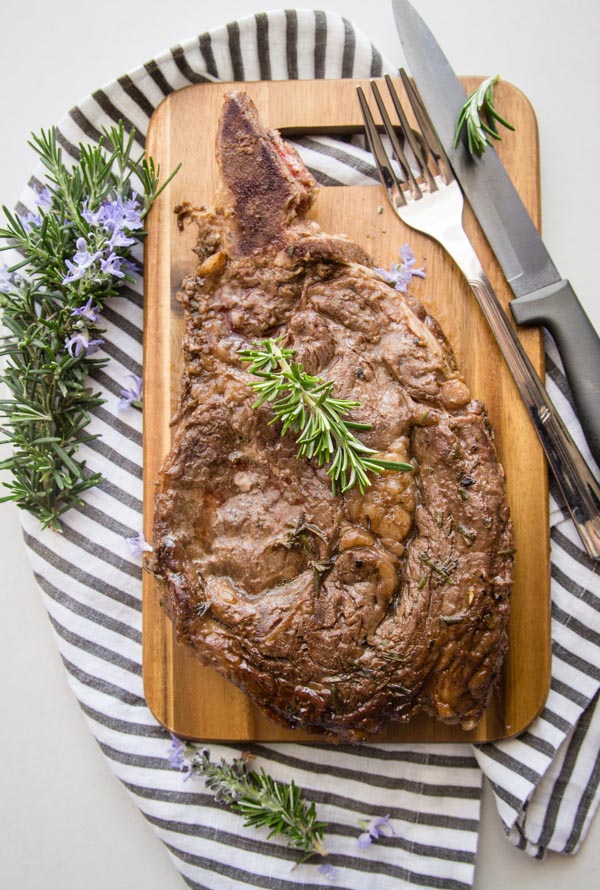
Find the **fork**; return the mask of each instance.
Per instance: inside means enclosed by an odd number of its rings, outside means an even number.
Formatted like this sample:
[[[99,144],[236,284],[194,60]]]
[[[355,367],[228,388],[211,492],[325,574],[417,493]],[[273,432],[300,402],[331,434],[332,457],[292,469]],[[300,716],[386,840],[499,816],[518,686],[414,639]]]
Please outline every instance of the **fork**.
[[[401,138],[398,137],[376,83],[372,80],[371,85],[381,120],[401,173],[399,178],[381,138],[362,87],[358,86],[357,90],[368,141],[383,186],[394,211],[405,224],[435,239],[448,253],[465,276],[491,329],[523,400],[582,541],[592,559],[600,559],[600,488],[550,399],[489,281],[462,225],[463,195],[442,145],[421,99],[405,71],[401,68],[400,75],[418,130],[412,130],[391,78],[387,74],[385,79],[398,120]],[[412,165],[406,147],[412,154]]]

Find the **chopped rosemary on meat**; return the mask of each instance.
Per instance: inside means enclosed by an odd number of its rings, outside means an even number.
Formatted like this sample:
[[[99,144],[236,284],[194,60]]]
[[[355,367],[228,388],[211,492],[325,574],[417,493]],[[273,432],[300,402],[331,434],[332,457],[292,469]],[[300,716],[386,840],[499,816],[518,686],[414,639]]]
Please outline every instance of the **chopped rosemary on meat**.
[[[323,842],[323,834],[327,824],[317,820],[314,802],[307,804],[302,798],[300,790],[292,780],[289,784],[275,780],[262,769],[256,770],[250,769],[249,763],[254,757],[246,753],[229,763],[223,759],[216,763],[210,760],[210,750],[200,749],[174,736],[169,755],[169,764],[174,768],[187,772],[188,776],[201,776],[205,778],[206,785],[214,794],[217,801],[244,817],[244,827],[265,827],[269,829],[268,838],[279,835],[287,839],[287,845],[303,852],[302,862],[315,854],[326,856],[327,852]]]
[[[298,457],[315,458],[320,466],[326,463],[330,464],[327,474],[331,479],[334,494],[345,492],[357,484],[362,495],[371,484],[368,472],[379,474],[383,470],[412,471],[412,464],[382,460],[371,457],[378,452],[363,444],[354,434],[353,430],[370,430],[372,424],[350,420],[347,416],[353,409],[360,407],[359,401],[336,398],[332,392],[334,384],[320,377],[308,375],[301,364],[293,361],[294,350],[280,346],[278,340],[268,339],[253,344],[254,348],[240,351],[242,361],[251,363],[249,372],[260,379],[249,384],[259,397],[252,407],[257,408],[267,402],[272,403],[275,416],[269,423],[282,422],[281,436],[290,430],[297,436]]]
[[[313,553],[318,551],[318,547],[315,539],[325,540],[325,534],[314,524],[306,521],[305,517],[301,515],[294,529],[287,534],[281,545],[288,549],[303,550]]]
[[[467,617],[466,613],[460,613],[453,615],[444,615],[440,616],[443,623],[448,626],[454,625],[459,623],[463,621]]]
[[[448,557],[441,563],[435,563],[427,551],[421,558],[423,563],[426,565],[441,579],[442,583],[446,583],[451,581],[451,574],[456,568],[458,563],[456,559]]]
[[[470,546],[473,544],[477,537],[476,532],[470,529],[465,528],[464,526],[459,524],[457,528],[458,533],[460,534],[466,544]]]

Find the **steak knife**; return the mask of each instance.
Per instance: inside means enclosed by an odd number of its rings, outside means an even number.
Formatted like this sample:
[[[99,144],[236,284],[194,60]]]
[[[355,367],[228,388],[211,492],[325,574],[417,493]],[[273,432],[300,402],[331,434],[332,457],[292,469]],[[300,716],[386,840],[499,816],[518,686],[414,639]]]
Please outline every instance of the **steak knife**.
[[[466,100],[465,91],[431,32],[408,0],[392,0],[396,25],[409,67],[459,183],[466,196],[515,296],[510,305],[514,320],[521,325],[541,324],[549,330],[561,355],[581,425],[594,458],[600,465],[600,338],[588,318],[569,282],[561,278],[542,240],[495,150],[489,145],[481,158],[473,157],[462,142],[454,146],[455,127],[460,111]]]

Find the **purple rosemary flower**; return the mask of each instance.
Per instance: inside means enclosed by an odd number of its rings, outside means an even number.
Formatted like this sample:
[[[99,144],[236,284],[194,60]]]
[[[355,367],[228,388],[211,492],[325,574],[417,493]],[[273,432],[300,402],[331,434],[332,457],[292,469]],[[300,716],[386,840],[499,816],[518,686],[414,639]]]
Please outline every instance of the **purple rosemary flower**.
[[[357,842],[359,847],[364,848],[370,846],[373,841],[381,837],[390,836],[385,833],[388,829],[390,834],[395,834],[390,823],[390,818],[389,814],[385,816],[372,819],[369,823],[365,822],[360,823],[365,830],[359,837]]]
[[[134,374],[130,374],[128,375],[133,381],[133,385],[129,388],[123,387],[120,391],[119,410],[124,411],[128,410],[132,405],[135,407],[141,407],[142,393],[142,378]]]
[[[173,734],[171,734],[172,744],[168,756],[168,764],[174,769],[183,770],[189,768],[184,756],[185,748],[184,742]]]
[[[91,355],[98,351],[99,347],[105,341],[102,339],[90,339],[88,330],[82,329],[76,333],[69,339],[65,343],[65,348],[73,358],[79,358],[84,352],[86,356]]]
[[[141,556],[145,552],[152,552],[153,550],[152,546],[146,541],[142,530],[140,530],[137,535],[131,538],[126,538],[127,543],[131,553],[134,556]]]
[[[17,216],[23,227],[26,233],[29,234],[33,226],[40,227],[42,223],[42,220],[39,214],[35,214],[29,211],[24,215],[17,213]]]
[[[44,186],[40,191],[36,189],[37,195],[35,201],[36,205],[44,209],[51,209],[52,203],[52,195],[48,187]]]
[[[102,225],[105,213],[104,205],[101,205],[99,209],[95,211],[90,210],[88,203],[88,199],[86,199],[81,210],[81,214],[85,221],[91,226],[98,226]]]
[[[91,323],[95,323],[98,319],[99,307],[93,306],[92,303],[92,297],[90,297],[84,306],[76,308],[71,311],[71,316],[79,316],[85,318]]]
[[[14,282],[12,277],[8,270],[8,266],[4,265],[0,267],[0,293],[4,293],[7,294]]]
[[[172,744],[168,756],[168,763],[172,768],[186,773],[183,781],[187,781],[193,774],[193,767],[191,762],[186,755],[186,746],[184,742],[176,736],[171,733]]]
[[[100,252],[90,253],[87,242],[83,237],[79,237],[76,242],[77,250],[73,257],[72,261],[67,259],[65,263],[69,272],[63,279],[63,285],[80,279],[84,276],[87,270],[92,267],[100,256]]]
[[[337,878],[337,869],[330,863],[326,862],[318,867],[318,871],[325,876],[329,880],[334,882]]]
[[[130,237],[120,228],[114,228],[107,245],[110,251],[112,251],[116,248],[121,247],[129,247],[135,243],[135,238]]]
[[[136,273],[141,272],[141,267],[139,263],[127,257],[123,257],[125,258],[121,258],[121,264],[120,268],[122,272],[129,275],[133,275]]]
[[[141,216],[142,207],[137,200],[137,196],[134,192],[132,197],[124,202],[120,197],[106,204],[106,214],[104,224],[105,228],[111,230],[115,228],[127,229],[131,231],[137,230],[143,227]]]
[[[97,210],[92,211],[86,202],[82,209],[82,216],[91,226],[102,227],[107,231],[112,232],[116,229],[121,230],[125,229],[132,231],[142,228],[143,224],[141,217],[142,208],[137,199],[135,192],[130,199],[124,201],[121,197],[103,202]]]
[[[101,260],[101,270],[104,274],[108,274],[118,278],[123,278],[125,274],[121,269],[121,267],[124,261],[123,258],[112,252],[106,257]]]
[[[406,292],[414,277],[425,278],[425,267],[415,268],[416,260],[412,251],[408,244],[401,246],[399,251],[401,262],[397,264],[393,262],[389,271],[379,267],[375,267],[375,271],[385,280],[401,292]]]

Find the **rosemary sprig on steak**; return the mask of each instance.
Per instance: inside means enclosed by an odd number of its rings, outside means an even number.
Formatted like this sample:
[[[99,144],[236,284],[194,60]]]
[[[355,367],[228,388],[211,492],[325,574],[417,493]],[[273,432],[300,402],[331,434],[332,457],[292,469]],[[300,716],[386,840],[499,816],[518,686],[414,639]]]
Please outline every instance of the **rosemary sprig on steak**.
[[[383,470],[412,471],[412,464],[382,460],[371,457],[377,452],[365,445],[354,435],[353,430],[371,430],[371,424],[352,420],[346,416],[353,410],[360,407],[360,401],[337,398],[333,395],[333,382],[306,373],[302,364],[293,361],[295,351],[280,346],[277,340],[268,339],[253,344],[254,348],[240,351],[242,361],[251,363],[249,372],[260,379],[249,384],[260,396],[252,407],[257,408],[267,402],[272,403],[275,416],[269,423],[282,422],[281,436],[291,430],[297,437],[298,457],[315,458],[320,466],[326,463],[330,464],[327,474],[332,479],[333,494],[344,493],[357,484],[362,495],[371,484],[368,471],[378,474]]]
[[[249,766],[252,755],[245,754],[229,763],[223,759],[216,763],[210,760],[210,751],[206,749],[197,750],[191,745],[173,736],[173,743],[169,758],[170,764],[174,767],[205,778],[207,787],[214,792],[216,800],[244,817],[244,827],[265,827],[269,829],[268,837],[283,836],[289,846],[304,852],[303,861],[314,854],[328,855],[323,843],[323,835],[327,824],[317,820],[314,802],[309,805],[302,799],[300,790],[292,780],[289,784],[276,781],[263,770],[252,770]]]

